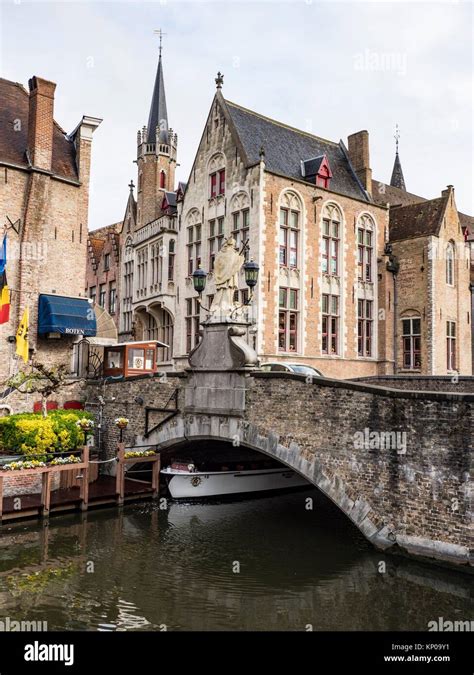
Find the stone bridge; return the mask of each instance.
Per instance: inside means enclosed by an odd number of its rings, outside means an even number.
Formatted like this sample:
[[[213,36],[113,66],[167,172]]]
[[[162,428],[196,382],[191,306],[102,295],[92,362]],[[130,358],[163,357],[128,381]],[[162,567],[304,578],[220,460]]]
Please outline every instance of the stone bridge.
[[[125,413],[131,420],[126,444],[157,444],[162,451],[199,440],[226,441],[235,447],[242,446],[264,453],[298,472],[336,504],[375,547],[460,566],[472,572],[472,489],[470,481],[470,467],[473,448],[474,394],[395,390],[364,383],[318,378],[311,381],[300,375],[240,369],[226,372],[208,369],[148,378],[134,378],[108,384],[104,391],[108,401],[105,411],[106,421]],[[109,424],[108,446],[111,453],[117,440],[113,425]],[[151,432],[145,435],[145,418]],[[157,412],[156,408],[166,408],[169,412]]]

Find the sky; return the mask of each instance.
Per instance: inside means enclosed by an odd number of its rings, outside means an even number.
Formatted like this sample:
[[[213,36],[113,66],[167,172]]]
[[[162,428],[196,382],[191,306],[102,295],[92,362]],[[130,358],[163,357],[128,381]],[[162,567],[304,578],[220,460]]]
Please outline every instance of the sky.
[[[26,85],[33,74],[56,82],[55,120],[70,133],[84,114],[104,118],[93,139],[89,228],[94,229],[123,219],[131,178],[136,184],[136,131],[147,123],[158,57],[158,39],[153,30],[163,29],[163,61],[169,124],[178,134],[178,180],[187,180],[215,91],[216,71],[224,72],[224,97],[264,115],[336,142],[361,129],[368,129],[373,177],[389,183],[394,160],[396,123],[400,129],[400,157],[408,191],[429,198],[438,197],[447,184],[454,184],[458,210],[474,215],[473,178],[473,3],[454,0],[423,2],[288,0],[283,2],[226,0],[84,1],[0,0],[0,76]]]

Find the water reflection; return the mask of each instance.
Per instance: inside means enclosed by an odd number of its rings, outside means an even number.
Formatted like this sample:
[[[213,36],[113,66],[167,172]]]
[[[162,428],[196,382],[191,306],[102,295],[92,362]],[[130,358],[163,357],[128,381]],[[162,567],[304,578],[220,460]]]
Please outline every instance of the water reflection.
[[[49,629],[115,630],[303,630],[310,623],[314,630],[426,630],[428,621],[439,618],[471,620],[474,616],[469,577],[459,574],[384,555],[373,550],[345,518],[311,489],[303,492],[241,501],[206,504],[169,504],[169,510],[160,510],[157,503],[55,518],[49,524],[4,526],[0,540],[0,613],[13,619],[48,621]],[[306,509],[309,496],[314,499],[314,510]],[[386,561],[386,573],[380,573],[380,561]]]

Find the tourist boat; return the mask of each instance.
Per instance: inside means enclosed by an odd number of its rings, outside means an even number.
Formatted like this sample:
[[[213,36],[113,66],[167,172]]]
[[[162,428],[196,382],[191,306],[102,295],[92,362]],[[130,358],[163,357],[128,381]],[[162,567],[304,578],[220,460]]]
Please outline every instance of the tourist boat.
[[[200,498],[229,495],[233,495],[308,487],[308,482],[292,470],[284,468],[275,462],[268,462],[260,468],[247,468],[243,465],[238,465],[233,469],[224,465],[220,470],[213,471],[207,470],[199,471],[192,462],[172,462],[171,465],[161,470],[161,474],[166,480],[171,497],[175,499]]]

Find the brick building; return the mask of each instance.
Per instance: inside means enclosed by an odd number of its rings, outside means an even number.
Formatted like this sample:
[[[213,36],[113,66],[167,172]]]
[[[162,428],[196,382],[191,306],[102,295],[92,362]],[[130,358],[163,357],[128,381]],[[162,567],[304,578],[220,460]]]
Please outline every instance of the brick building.
[[[29,91],[20,84],[0,78],[0,222],[7,234],[7,263],[6,270],[11,300],[10,321],[0,325],[0,383],[20,367],[15,352],[14,338],[25,307],[30,308],[29,339],[30,356],[44,363],[72,363],[73,342],[82,334],[94,332],[95,319],[86,315],[89,305],[85,299],[83,279],[87,248],[87,228],[92,134],[100,123],[100,119],[84,116],[72,132],[68,135],[54,119],[54,99],[56,84],[35,76],[29,80]]]
[[[472,218],[458,212],[452,186],[437,199],[427,200],[407,192],[397,147],[390,186],[372,178],[368,131],[356,132],[345,143],[326,140],[263,116],[225,99],[222,93],[223,78],[218,75],[216,90],[187,184],[175,184],[177,138],[168,125],[162,62],[160,54],[148,125],[138,133],[137,154],[138,193],[135,201],[132,183],[123,223],[115,229],[120,234],[119,339],[160,339],[171,347],[160,354],[160,368],[186,367],[188,355],[199,339],[199,323],[206,318],[193,289],[192,274],[199,266],[207,272],[207,284],[203,299],[208,306],[214,294],[213,266],[216,253],[231,234],[240,247],[248,240],[247,254],[260,265],[260,280],[252,303],[244,312],[250,323],[247,337],[263,361],[283,361],[310,364],[329,377],[352,377],[403,372],[418,374],[472,374],[471,317],[468,250],[464,233]],[[245,304],[248,290],[242,273],[237,298]]]
[[[117,228],[122,223],[117,223],[92,231],[88,237],[88,255],[86,273],[86,295],[96,305],[107,311],[118,327],[119,306],[118,301],[118,286],[120,274],[120,238]]]

